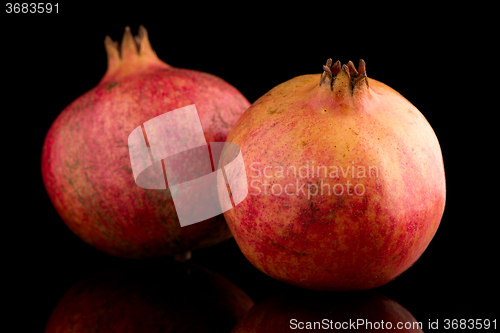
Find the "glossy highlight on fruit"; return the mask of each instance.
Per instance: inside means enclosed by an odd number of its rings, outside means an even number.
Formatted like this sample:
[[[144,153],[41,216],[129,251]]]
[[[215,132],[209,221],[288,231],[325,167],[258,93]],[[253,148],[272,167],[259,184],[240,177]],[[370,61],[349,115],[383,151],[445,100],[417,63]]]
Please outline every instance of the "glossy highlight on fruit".
[[[195,103],[207,142],[224,142],[231,127],[250,104],[238,90],[222,79],[213,75],[195,70],[176,68],[161,61],[151,47],[146,30],[141,25],[138,36],[134,37],[127,26],[121,45],[106,37],[105,44],[108,60],[108,69],[98,85],[75,100],[58,115],[47,133],[43,147],[41,168],[44,185],[55,208],[68,227],[84,241],[102,251],[119,257],[140,258],[170,255],[188,258],[192,250],[216,244],[231,237],[222,215],[181,229],[169,190],[147,190],[136,185],[132,172],[127,140],[130,133],[145,122],[164,113]]]
[[[415,263],[427,247],[437,230],[444,211],[446,190],[444,168],[440,146],[432,128],[420,111],[400,94],[385,84],[367,76],[365,63],[362,59],[357,70],[352,62],[342,65],[329,59],[320,74],[298,76],[275,87],[252,104],[239,119],[228,135],[227,141],[239,145],[244,158],[249,191],[247,198],[234,209],[223,213],[242,252],[255,267],[274,278],[307,289],[341,291],[371,289],[385,284],[394,279]]]

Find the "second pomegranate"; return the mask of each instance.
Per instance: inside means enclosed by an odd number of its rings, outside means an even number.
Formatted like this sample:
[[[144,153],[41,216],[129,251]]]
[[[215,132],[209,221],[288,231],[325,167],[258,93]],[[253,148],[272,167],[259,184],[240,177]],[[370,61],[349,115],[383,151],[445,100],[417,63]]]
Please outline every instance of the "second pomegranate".
[[[242,115],[230,131],[227,140],[240,146],[244,160],[249,194],[236,208],[224,213],[233,235],[243,253],[253,265],[273,278],[308,289],[345,291],[371,289],[391,281],[414,264],[427,247],[438,229],[445,205],[445,177],[441,149],[433,129],[417,108],[392,88],[367,76],[364,61],[360,61],[358,69],[350,61],[346,66],[329,59],[321,74],[299,76],[277,86],[261,97]]]
[[[231,235],[222,216],[207,219],[200,223],[181,227],[170,189],[165,182],[161,168],[157,174],[161,175],[164,188],[142,188],[135,182],[129,147],[129,135],[147,121],[195,103],[204,138],[194,137],[195,133],[186,129],[176,143],[197,139],[199,143],[224,141],[231,127],[250,104],[236,88],[217,76],[195,70],[174,67],[160,60],[151,46],[146,29],[141,25],[138,36],[134,37],[127,26],[120,45],[107,36],[105,43],[108,59],[108,70],[97,86],[80,96],[64,109],[53,122],[45,138],[42,152],[41,165],[43,181],[49,197],[58,213],[69,228],[85,242],[104,252],[115,256],[129,258],[143,258],[163,256],[175,256],[182,261],[189,258],[192,250],[207,247],[229,239]],[[151,154],[142,159],[145,164],[155,162],[158,167],[165,156],[155,157]],[[191,128],[192,122],[187,117],[179,119],[179,128]],[[194,160],[189,167],[200,165],[201,160]],[[152,143],[146,140],[145,145]]]

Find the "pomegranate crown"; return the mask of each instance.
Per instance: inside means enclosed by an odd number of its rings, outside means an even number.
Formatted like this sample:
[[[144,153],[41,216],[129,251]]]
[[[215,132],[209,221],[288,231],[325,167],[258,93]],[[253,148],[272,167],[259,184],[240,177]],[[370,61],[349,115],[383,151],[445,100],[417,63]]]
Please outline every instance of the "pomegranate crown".
[[[107,55],[108,65],[107,71],[102,81],[109,81],[111,78],[116,79],[120,77],[124,77],[134,72],[152,70],[172,67],[158,58],[156,53],[151,46],[147,31],[143,25],[140,25],[137,36],[133,36],[129,27],[127,25],[120,46],[118,42],[112,40],[109,36],[106,36],[104,42]]]
[[[352,61],[350,61],[346,64],[342,65],[338,59],[332,66],[332,59],[330,58],[323,67],[323,72],[320,80],[319,85],[329,87],[333,91],[336,84],[342,84],[342,81],[349,83],[347,88],[350,90],[351,96],[356,89],[364,90],[369,88],[368,79],[366,72],[366,66],[364,60],[360,58],[358,69],[357,71]]]

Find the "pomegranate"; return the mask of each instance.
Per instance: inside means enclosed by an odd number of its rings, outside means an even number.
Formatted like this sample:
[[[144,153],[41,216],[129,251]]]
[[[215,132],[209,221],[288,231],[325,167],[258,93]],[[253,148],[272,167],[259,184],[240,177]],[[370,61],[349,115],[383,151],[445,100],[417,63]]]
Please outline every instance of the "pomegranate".
[[[172,67],[159,59],[151,47],[146,30],[142,25],[135,39],[127,26],[120,47],[107,36],[104,43],[108,59],[108,70],[97,86],[75,100],[60,113],[51,126],[44,141],[41,167],[44,185],[55,208],[68,227],[84,241],[102,251],[119,257],[140,258],[169,255],[188,258],[191,250],[215,244],[232,237],[222,215],[185,227],[180,227],[170,191],[145,189],[136,185],[132,171],[127,141],[130,133],[144,122],[173,110],[195,104],[207,142],[219,141],[224,142],[231,127],[250,104],[238,90],[220,78],[200,71]]]
[[[83,332],[229,332],[253,305],[253,301],[239,288],[223,277],[200,266],[173,262],[151,267],[134,267],[134,269],[111,269],[87,276],[70,288],[60,300],[52,312],[45,329],[45,333]]]
[[[337,331],[358,330],[362,332],[378,332],[382,331],[409,332],[422,332],[423,323],[416,320],[408,310],[395,301],[382,294],[373,292],[349,293],[337,293],[333,295],[329,293],[300,293],[296,295],[284,294],[276,295],[256,304],[248,311],[233,329],[231,333],[246,333],[269,332],[277,333],[288,332],[293,332],[297,330],[330,331]]]
[[[232,233],[242,252],[255,267],[274,278],[304,288],[335,291],[364,290],[380,286],[394,279],[414,264],[424,251],[436,232],[444,211],[445,201],[445,174],[440,146],[431,126],[415,106],[394,90],[383,83],[367,77],[364,60],[360,61],[358,70],[351,62],[342,66],[338,60],[334,65],[329,58],[322,74],[298,76],[273,88],[249,107],[230,131],[227,141],[240,146],[244,160],[249,194],[237,207],[224,213]]]

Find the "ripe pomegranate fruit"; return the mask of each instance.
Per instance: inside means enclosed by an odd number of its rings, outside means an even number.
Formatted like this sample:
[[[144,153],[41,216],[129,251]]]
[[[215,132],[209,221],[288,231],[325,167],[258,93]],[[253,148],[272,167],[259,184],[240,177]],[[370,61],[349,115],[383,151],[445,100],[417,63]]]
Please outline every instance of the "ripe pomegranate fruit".
[[[65,293],[52,312],[45,329],[45,333],[117,332],[229,332],[253,305],[253,301],[239,288],[223,277],[200,266],[183,263],[168,263],[158,266],[108,270],[87,276],[75,284]]]
[[[294,295],[286,294],[276,295],[256,304],[248,311],[233,329],[231,333],[247,333],[270,332],[276,333],[293,332],[300,330],[327,331],[325,332],[356,330],[363,332],[393,331],[398,332],[422,332],[422,322],[418,322],[408,310],[395,301],[382,294],[373,292],[349,293],[337,293],[333,295],[329,293],[313,293],[299,293]]]
[[[335,64],[329,59],[322,75],[302,75],[280,84],[261,97],[248,108],[230,131],[227,141],[239,145],[244,159],[249,194],[237,207],[224,213],[232,233],[242,252],[255,267],[274,278],[304,288],[335,291],[364,290],[380,286],[394,279],[415,263],[431,241],[439,225],[445,207],[445,178],[441,149],[435,134],[424,116],[406,99],[387,85],[366,76],[365,63],[361,60],[357,71],[352,62],[342,66],[338,60]]]
[[[43,146],[41,167],[44,184],[51,200],[58,213],[71,230],[86,242],[100,250],[119,257],[139,258],[168,255],[189,256],[191,250],[215,244],[232,237],[222,215],[202,222],[181,228],[169,190],[152,190],[139,187],[134,182],[128,148],[128,136],[136,128],[154,117],[185,106],[195,104],[207,142],[225,140],[231,126],[250,104],[238,90],[223,80],[213,75],[193,70],[176,68],[161,61],[151,47],[145,28],[141,26],[135,40],[127,26],[120,47],[107,36],[105,40],[108,62],[108,70],[97,86],[75,100],[60,113],[49,129]]]

